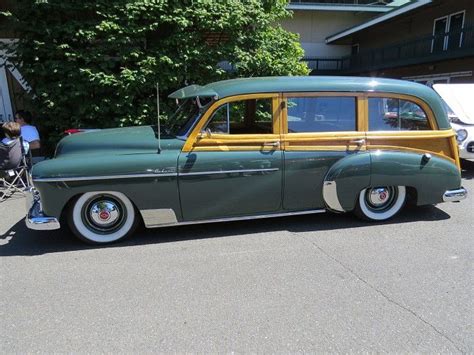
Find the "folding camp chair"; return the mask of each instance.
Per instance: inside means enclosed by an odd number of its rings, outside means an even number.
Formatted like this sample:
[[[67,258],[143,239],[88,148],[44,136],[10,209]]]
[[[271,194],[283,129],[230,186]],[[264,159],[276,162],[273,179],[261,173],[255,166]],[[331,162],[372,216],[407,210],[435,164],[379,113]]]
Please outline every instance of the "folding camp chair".
[[[8,197],[17,192],[23,192],[23,190],[30,186],[29,175],[28,174],[30,167],[28,156],[25,151],[21,137],[8,144],[0,143],[0,186],[4,186],[0,193],[0,202],[2,202]]]

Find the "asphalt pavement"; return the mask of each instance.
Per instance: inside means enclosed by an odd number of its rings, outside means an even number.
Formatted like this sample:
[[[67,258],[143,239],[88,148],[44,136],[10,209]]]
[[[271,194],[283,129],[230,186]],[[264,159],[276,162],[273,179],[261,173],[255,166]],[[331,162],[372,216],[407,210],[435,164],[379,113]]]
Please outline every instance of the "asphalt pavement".
[[[319,214],[294,217],[144,230],[122,243],[106,247],[87,246],[74,238],[68,230],[45,232],[27,230],[24,224],[24,200],[19,194],[0,204],[0,353],[111,352],[255,352],[381,352],[474,353],[473,319],[474,193],[474,163],[466,163],[462,183],[471,193],[466,201],[418,208],[408,208],[390,222],[374,224],[362,222],[351,215]]]

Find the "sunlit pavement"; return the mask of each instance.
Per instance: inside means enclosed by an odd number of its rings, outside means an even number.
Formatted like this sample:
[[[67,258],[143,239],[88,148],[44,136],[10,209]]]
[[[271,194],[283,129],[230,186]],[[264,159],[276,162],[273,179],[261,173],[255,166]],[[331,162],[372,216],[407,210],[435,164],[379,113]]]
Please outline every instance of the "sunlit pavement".
[[[18,194],[0,204],[1,301],[0,326],[0,353],[50,352],[171,352],[351,352],[474,352],[473,306],[474,164],[465,164],[462,183],[471,193],[466,201],[429,207],[407,209],[392,221],[381,224],[366,224],[349,215],[324,214],[254,221],[213,224],[139,231],[133,238],[116,245],[101,248],[86,246],[71,236],[69,231],[38,232],[27,230],[24,224],[24,199]]]

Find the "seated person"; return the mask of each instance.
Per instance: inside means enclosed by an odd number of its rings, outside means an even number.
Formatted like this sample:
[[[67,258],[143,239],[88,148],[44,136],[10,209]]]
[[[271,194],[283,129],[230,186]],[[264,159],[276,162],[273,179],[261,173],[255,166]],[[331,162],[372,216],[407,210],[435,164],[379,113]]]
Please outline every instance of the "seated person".
[[[15,116],[15,122],[21,126],[21,135],[24,141],[28,143],[31,150],[37,150],[41,148],[39,134],[37,129],[35,126],[31,125],[32,117],[31,113],[28,111],[18,110]]]
[[[0,141],[5,145],[9,145],[16,141],[20,136],[21,134],[21,125],[15,122],[7,122],[2,125],[2,132],[5,137]],[[29,149],[29,145],[30,144],[23,140],[23,144],[24,152],[27,153]]]
[[[9,167],[16,166],[19,164],[23,156],[19,138],[21,130],[19,124],[14,122],[7,122],[2,125],[2,130],[5,134],[6,137],[1,141],[0,146],[0,169],[8,169]]]

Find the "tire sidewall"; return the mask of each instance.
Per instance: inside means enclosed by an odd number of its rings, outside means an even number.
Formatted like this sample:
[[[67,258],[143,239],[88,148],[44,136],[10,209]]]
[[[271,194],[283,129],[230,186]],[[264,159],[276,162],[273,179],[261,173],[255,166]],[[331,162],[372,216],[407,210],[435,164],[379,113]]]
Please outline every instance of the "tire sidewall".
[[[70,210],[69,218],[68,218],[70,226],[75,235],[85,242],[92,244],[102,244],[113,243],[126,237],[132,233],[135,228],[137,218],[134,206],[130,200],[122,193],[113,191],[96,191],[84,193],[76,200]],[[99,196],[103,194],[110,195],[119,200],[124,206],[126,214],[126,219],[122,226],[117,230],[109,234],[105,234],[95,233],[85,225],[82,216],[82,212],[85,204],[95,196]]]
[[[392,207],[385,211],[381,212],[375,212],[370,210],[367,206],[365,200],[365,194],[367,189],[362,190],[359,195],[358,204],[358,212],[366,219],[376,221],[383,221],[391,218],[397,214],[400,211],[404,204],[406,199],[406,190],[405,186],[394,186],[397,190],[397,198],[395,202]]]

